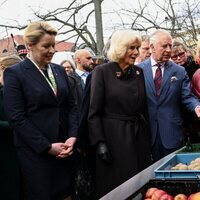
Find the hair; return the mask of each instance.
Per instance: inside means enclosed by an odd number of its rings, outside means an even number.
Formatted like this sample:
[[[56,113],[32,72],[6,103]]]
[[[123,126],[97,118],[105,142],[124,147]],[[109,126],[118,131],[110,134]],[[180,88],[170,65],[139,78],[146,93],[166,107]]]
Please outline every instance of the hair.
[[[110,46],[107,53],[107,56],[110,61],[118,62],[121,58],[123,58],[127,50],[128,45],[134,41],[138,41],[140,44],[141,46],[141,38],[137,33],[132,30],[120,30],[115,32],[114,32],[110,40]]]
[[[67,59],[63,60],[62,60],[60,64],[61,65],[62,65],[67,62],[71,65],[72,69],[75,70],[75,68],[72,62],[73,61],[71,61]]]
[[[144,42],[145,41],[149,42],[150,40],[150,36],[148,35],[142,35],[141,37],[141,41]]]
[[[187,51],[187,50],[186,46],[182,43],[178,41],[173,41],[173,48],[180,48],[184,50],[186,53]]]
[[[160,29],[159,29],[155,31],[150,35],[150,46],[151,44],[155,45],[157,43],[158,39],[158,37],[162,36],[164,34],[169,35],[167,36],[171,37],[170,33],[168,31]]]
[[[54,35],[56,36],[57,34],[57,30],[47,23],[47,22],[40,21],[38,22],[33,22],[29,24],[25,30],[24,35],[24,39],[26,43],[26,44],[30,44],[34,45],[38,43],[43,35],[47,34]]]
[[[0,64],[1,68],[5,69],[6,68],[12,66],[14,64],[18,63],[22,61],[19,56],[18,56],[14,54],[10,55],[0,57]]]
[[[102,52],[105,58],[107,58],[107,53],[110,47],[110,37],[103,48]]]

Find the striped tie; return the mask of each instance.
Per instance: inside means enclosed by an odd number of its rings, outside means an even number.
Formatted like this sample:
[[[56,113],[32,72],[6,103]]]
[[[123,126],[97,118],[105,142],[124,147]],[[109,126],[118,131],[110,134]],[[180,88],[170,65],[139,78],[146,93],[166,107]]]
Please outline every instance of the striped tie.
[[[160,94],[160,89],[162,81],[162,77],[161,64],[155,64],[158,66],[156,70],[154,81],[155,84],[156,96],[159,96]]]

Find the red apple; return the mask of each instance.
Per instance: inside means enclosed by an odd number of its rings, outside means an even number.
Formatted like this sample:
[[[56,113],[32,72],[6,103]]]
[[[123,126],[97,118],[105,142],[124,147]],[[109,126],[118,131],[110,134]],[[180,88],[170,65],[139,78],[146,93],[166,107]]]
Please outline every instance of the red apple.
[[[151,198],[153,193],[157,190],[158,190],[158,188],[152,187],[148,189],[145,195],[146,198]]]
[[[167,194],[162,194],[164,195],[160,196],[159,200],[174,200],[174,198],[170,195],[166,193]]]
[[[152,200],[159,200],[160,197],[164,194],[166,194],[166,191],[159,189],[157,189],[157,191],[156,189],[152,195]]]
[[[192,196],[188,198],[192,198],[188,200],[200,200],[200,192],[196,192],[198,193],[195,193],[189,196]]]
[[[194,194],[190,194],[190,197],[189,195],[188,200],[193,200],[193,198]]]
[[[187,196],[184,194],[179,194],[175,196],[174,199],[175,200],[187,200]]]

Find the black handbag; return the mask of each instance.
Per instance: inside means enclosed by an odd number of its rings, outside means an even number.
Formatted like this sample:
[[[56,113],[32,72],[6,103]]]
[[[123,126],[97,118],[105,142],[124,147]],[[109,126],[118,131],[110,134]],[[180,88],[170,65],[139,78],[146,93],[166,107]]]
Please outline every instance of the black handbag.
[[[93,198],[94,193],[93,189],[94,187],[92,182],[92,178],[89,170],[88,167],[86,159],[86,156],[82,155],[79,154],[78,159],[76,166],[75,175],[75,190],[74,199],[77,200],[92,200]]]

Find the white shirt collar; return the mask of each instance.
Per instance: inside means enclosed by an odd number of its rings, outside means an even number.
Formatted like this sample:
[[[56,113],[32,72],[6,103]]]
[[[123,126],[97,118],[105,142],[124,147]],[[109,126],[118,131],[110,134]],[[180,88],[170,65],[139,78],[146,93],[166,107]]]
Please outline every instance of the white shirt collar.
[[[151,66],[153,67],[157,67],[157,63],[152,57],[152,55],[150,59],[151,59]],[[165,62],[161,63],[161,68],[163,68],[165,63],[163,63]]]

